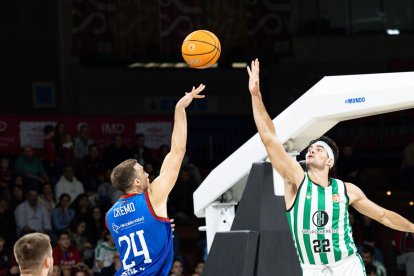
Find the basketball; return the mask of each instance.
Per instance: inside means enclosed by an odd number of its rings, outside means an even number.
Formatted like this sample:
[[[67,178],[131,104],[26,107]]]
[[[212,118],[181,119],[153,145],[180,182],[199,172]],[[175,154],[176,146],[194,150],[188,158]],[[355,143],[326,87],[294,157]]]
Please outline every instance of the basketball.
[[[216,63],[220,55],[221,51],[221,47],[220,42],[216,35],[209,31],[205,30],[196,30],[188,35],[184,40],[182,46],[182,55],[185,61],[189,67],[193,68],[202,69],[207,68]]]

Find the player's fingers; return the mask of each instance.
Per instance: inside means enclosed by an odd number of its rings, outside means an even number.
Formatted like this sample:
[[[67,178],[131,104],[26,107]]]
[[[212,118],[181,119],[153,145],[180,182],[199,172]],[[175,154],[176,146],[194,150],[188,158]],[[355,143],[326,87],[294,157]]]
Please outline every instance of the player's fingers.
[[[250,66],[247,66],[247,71],[250,78],[251,75],[251,71],[249,67]]]

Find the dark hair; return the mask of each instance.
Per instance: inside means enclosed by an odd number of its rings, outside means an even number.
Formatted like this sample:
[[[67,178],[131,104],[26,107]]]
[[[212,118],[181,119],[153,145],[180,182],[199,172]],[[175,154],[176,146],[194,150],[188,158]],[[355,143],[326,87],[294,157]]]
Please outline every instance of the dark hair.
[[[308,147],[315,143],[319,141],[325,142],[332,150],[334,155],[334,164],[333,168],[336,164],[339,156],[339,151],[337,146],[335,142],[330,138],[326,136],[322,136],[318,138],[311,141],[310,142]]]
[[[70,202],[71,198],[70,195],[66,193],[62,193],[64,194],[61,194],[59,198],[59,202],[65,197],[67,197],[69,200]]]
[[[366,263],[365,265],[366,275],[370,275],[371,273],[375,273],[376,276],[376,271],[377,271],[376,267],[372,264]]]
[[[137,175],[134,167],[137,163],[137,159],[127,159],[118,165],[114,168],[111,174],[111,181],[113,186],[119,190],[125,193],[132,184],[133,182],[137,177]]]
[[[70,235],[68,231],[64,230],[63,230],[59,232],[58,235],[58,241],[63,235],[67,235],[69,238],[70,240]]]
[[[138,133],[137,135],[136,133],[136,138],[141,138],[141,137],[145,138],[145,135],[142,133]]]
[[[44,125],[43,131],[44,135],[47,135],[56,129],[51,125],[46,125],[45,127]]]
[[[364,245],[363,249],[363,253],[368,253],[372,256],[374,256],[374,249],[373,247],[368,245]]]

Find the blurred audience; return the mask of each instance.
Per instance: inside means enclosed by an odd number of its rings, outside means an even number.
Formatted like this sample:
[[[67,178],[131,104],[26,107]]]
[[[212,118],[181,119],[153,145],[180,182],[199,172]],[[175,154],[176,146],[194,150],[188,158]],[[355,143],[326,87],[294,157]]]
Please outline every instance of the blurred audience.
[[[368,245],[365,245],[362,252],[361,256],[363,260],[366,265],[374,265],[376,268],[376,275],[381,276],[385,276],[387,275],[386,270],[382,263],[376,260],[374,256],[374,248]]]
[[[396,260],[398,268],[405,271],[407,276],[411,276],[414,275],[414,233],[401,232],[399,230],[395,235],[394,241],[397,251],[397,258]]]
[[[114,136],[113,143],[109,146],[106,149],[103,156],[105,167],[105,169],[110,169],[112,170],[115,166],[124,161],[130,157],[130,153],[128,149],[124,144],[122,135],[118,134]]]
[[[93,140],[89,137],[89,126],[86,124],[82,124],[79,126],[79,130],[77,135],[74,140],[74,156],[76,160],[76,161],[80,161],[82,159],[87,155],[89,151],[89,147],[93,144]]]
[[[88,153],[83,159],[79,161],[77,170],[80,181],[84,184],[84,188],[87,190],[95,190],[99,183],[98,177],[105,171],[104,163],[99,153],[99,148],[97,144],[93,144],[89,146]]]
[[[69,195],[71,199],[76,199],[80,194],[84,193],[84,189],[83,184],[79,181],[77,179],[74,175],[74,171],[73,168],[68,166],[64,168],[63,174],[60,178],[56,184],[55,188],[55,192],[56,198],[60,198],[61,195],[65,193]]]
[[[71,200],[70,195],[64,193],[60,196],[58,205],[53,209],[52,216],[52,224],[55,234],[57,234],[61,231],[66,230],[68,230],[73,220],[75,215],[75,211],[69,208],[70,200]]]
[[[95,255],[94,270],[95,274],[102,276],[113,276],[119,266],[116,262],[117,250],[115,246],[114,241],[108,229],[104,229],[102,235],[104,240],[97,244],[95,251]],[[118,261],[119,263],[119,256]]]
[[[52,229],[51,224],[51,219],[47,210],[44,206],[38,203],[38,193],[36,189],[30,189],[26,194],[26,199],[22,204],[18,205],[14,212],[15,216],[17,234],[19,237],[33,232],[50,233]]]
[[[32,188],[39,190],[42,184],[48,181],[48,177],[45,169],[42,163],[34,154],[34,149],[29,145],[24,146],[22,151],[22,155],[18,157],[15,163],[15,173],[23,176],[23,189],[28,190]]]
[[[149,163],[152,163],[152,158],[151,151],[145,144],[145,135],[141,133],[140,133],[136,135],[135,145],[131,148],[131,158],[136,159],[140,165],[141,164],[143,166]]]

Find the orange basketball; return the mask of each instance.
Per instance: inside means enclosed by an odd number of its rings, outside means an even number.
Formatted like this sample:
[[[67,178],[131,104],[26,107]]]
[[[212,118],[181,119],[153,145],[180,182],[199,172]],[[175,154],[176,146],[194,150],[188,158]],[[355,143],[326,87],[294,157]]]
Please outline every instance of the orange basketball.
[[[220,42],[217,37],[213,33],[206,30],[196,30],[188,35],[184,40],[182,46],[182,55],[185,61],[189,67],[200,69],[206,68],[216,63],[220,55],[221,51],[221,47]]]

